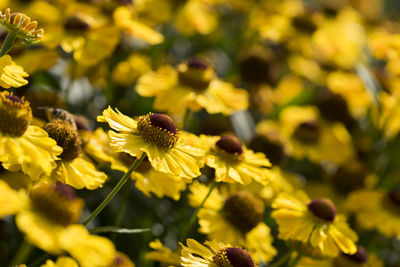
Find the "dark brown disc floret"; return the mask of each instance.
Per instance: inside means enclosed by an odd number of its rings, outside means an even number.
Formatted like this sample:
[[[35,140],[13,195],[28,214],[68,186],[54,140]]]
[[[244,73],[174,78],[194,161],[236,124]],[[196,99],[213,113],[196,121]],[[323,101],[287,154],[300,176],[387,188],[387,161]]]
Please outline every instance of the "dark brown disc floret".
[[[308,210],[316,217],[324,221],[328,222],[332,222],[335,220],[336,214],[336,208],[332,201],[330,199],[324,198],[316,198],[311,201],[307,206],[308,206]]]

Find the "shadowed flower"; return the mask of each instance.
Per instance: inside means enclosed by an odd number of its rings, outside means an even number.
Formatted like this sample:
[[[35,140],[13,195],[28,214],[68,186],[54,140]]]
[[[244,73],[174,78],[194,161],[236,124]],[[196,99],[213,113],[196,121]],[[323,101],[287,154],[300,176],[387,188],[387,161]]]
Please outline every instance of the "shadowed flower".
[[[265,206],[262,200],[257,196],[251,192],[240,188],[228,187],[226,191],[225,188],[214,189],[202,208],[199,211],[198,215],[200,228],[199,232],[206,234],[210,239],[246,248],[253,257],[255,262],[267,262],[273,258],[276,254],[276,250],[272,245],[273,238],[270,232],[270,228],[263,222]],[[208,186],[195,182],[190,187],[189,201],[191,206],[197,207],[199,206],[209,190]]]
[[[194,111],[198,111],[204,108],[209,114],[221,113],[225,115],[229,115],[237,111],[248,108],[248,94],[245,90],[236,88],[231,84],[218,79],[211,65],[203,59],[197,58],[191,58],[177,66],[176,70],[170,66],[163,66],[156,72],[151,72],[140,77],[136,89],[139,94],[145,97],[155,97],[154,107],[159,110],[177,113],[186,107]]]

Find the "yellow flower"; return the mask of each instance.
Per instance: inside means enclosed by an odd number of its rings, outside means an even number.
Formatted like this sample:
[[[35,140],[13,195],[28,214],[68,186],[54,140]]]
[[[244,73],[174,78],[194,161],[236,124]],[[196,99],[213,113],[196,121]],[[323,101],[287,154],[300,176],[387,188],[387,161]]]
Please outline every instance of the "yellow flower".
[[[252,258],[249,253],[245,250],[239,247],[234,247],[230,245],[226,245],[222,243],[214,241],[206,241],[203,245],[193,239],[186,239],[187,247],[181,243],[180,244],[182,248],[181,253],[181,265],[187,267],[191,267],[195,266],[200,267],[224,267],[228,266],[239,267],[252,267],[256,266],[254,263]]]
[[[144,74],[147,72],[151,71],[150,62],[149,58],[145,56],[138,54],[131,54],[127,59],[123,61],[118,63],[118,64],[113,71],[112,76],[112,80],[117,84],[127,86],[131,84],[136,81],[139,76]]]
[[[376,254],[368,254],[364,247],[360,246],[357,246],[357,252],[352,255],[342,253],[337,257],[335,258],[321,259],[309,257],[302,257],[299,262],[294,266],[299,267],[335,267],[339,266],[348,267],[354,267],[358,266],[363,267],[384,267],[383,263]]]
[[[218,19],[217,12],[213,8],[212,4],[213,0],[189,0],[183,4],[177,12],[174,23],[176,27],[182,34],[187,35],[192,35],[196,33],[203,34],[210,34],[218,25]]]
[[[155,239],[157,240],[150,242],[149,246],[155,251],[147,252],[145,257],[150,260],[165,263],[171,265],[176,266],[180,265],[180,255],[177,251],[173,251],[170,249],[164,246],[159,239]]]
[[[318,163],[325,161],[337,164],[342,164],[347,162],[353,158],[355,154],[352,144],[352,140],[349,133],[342,123],[338,122],[329,123],[320,119],[319,113],[317,107],[305,106],[293,106],[285,109],[280,113],[279,124],[282,135],[285,139],[285,142],[288,154],[297,159],[308,157],[312,161]],[[341,154],[336,152],[341,150]]]
[[[68,112],[60,109],[52,109],[52,111],[56,113],[57,116],[44,125],[43,128],[49,135],[51,137],[56,140],[57,144],[63,148],[63,152],[60,156],[61,159],[57,161],[57,166],[52,175],[52,177],[63,183],[70,185],[77,189],[86,188],[92,190],[102,186],[108,176],[102,172],[96,170],[96,168],[90,160],[82,153],[82,142],[77,130],[75,121]]]
[[[104,111],[102,116],[98,116],[98,121],[103,122],[108,122],[111,128],[119,132],[109,131],[111,142],[111,147],[117,152],[124,152],[139,158],[145,152],[153,168],[160,172],[167,173],[185,178],[194,178],[200,175],[200,168],[204,166],[204,151],[197,137],[185,132],[178,131],[173,121],[169,116],[162,114],[149,114],[141,116],[135,120],[122,114],[118,110],[115,112],[110,107]]]
[[[362,118],[366,113],[368,109],[372,103],[372,97],[368,91],[365,87],[360,78],[355,73],[335,72],[331,72],[327,77],[327,85],[333,93],[341,95],[347,102],[352,115],[356,118]]]
[[[164,41],[163,35],[152,29],[144,24],[133,18],[132,12],[126,7],[120,6],[114,11],[113,16],[116,25],[122,29],[128,34],[132,36],[140,39],[148,43],[153,45],[158,44]]]
[[[9,55],[5,55],[1,57],[0,58],[0,86],[4,88],[16,87],[20,87],[27,84],[29,82],[23,78],[28,77],[28,73],[26,73],[22,67],[14,63]]]
[[[2,205],[0,205],[0,218],[2,218],[9,215],[12,215],[24,209],[28,205],[29,201],[25,191],[21,190],[17,191],[11,188],[5,181],[1,180],[0,181],[0,203],[2,203]]]
[[[38,23],[37,21],[32,21],[29,17],[22,13],[10,13],[10,9],[8,7],[3,14],[0,10],[0,25],[6,28],[8,32],[16,35],[16,37],[21,39],[29,45],[40,41],[44,32],[43,29],[37,29]]]
[[[248,108],[248,94],[245,90],[236,88],[232,85],[217,78],[211,66],[205,61],[199,58],[192,58],[179,65],[176,70],[169,66],[162,67],[156,72],[151,72],[140,77],[136,89],[139,94],[146,97],[151,97],[155,96],[154,108],[158,110],[167,111],[173,113],[179,113],[184,107],[189,108],[194,111],[199,111],[204,107],[209,114],[222,113],[225,115],[230,115],[236,111]]]
[[[43,182],[37,184],[30,189],[29,196],[25,190],[15,191],[8,186],[4,181],[0,180],[0,186],[1,196],[7,196],[7,199],[0,198],[1,216],[16,213],[16,224],[19,230],[23,232],[27,240],[34,245],[52,254],[59,254],[67,252],[75,258],[82,267],[100,267],[112,262],[115,252],[112,242],[103,237],[95,236],[90,235],[83,225],[76,224],[80,218],[84,204],[83,200],[76,197],[74,191],[68,186],[59,183],[55,184]]]
[[[54,262],[51,260],[47,260],[46,263],[41,265],[41,267],[79,267],[79,266],[76,261],[72,258],[64,256],[57,258],[57,260],[58,261]]]
[[[199,138],[207,145],[208,149],[206,156],[206,165],[215,169],[215,180],[218,182],[224,181],[223,182],[247,184],[254,180],[264,185],[268,183],[273,177],[271,170],[266,168],[271,166],[270,162],[263,153],[256,153],[242,145],[240,141],[236,137],[228,135],[220,136],[207,136],[203,135]]]
[[[58,146],[54,140],[49,137],[45,131],[38,127],[29,125],[32,119],[32,112],[28,102],[13,95],[6,91],[0,92],[0,160],[4,168],[13,171],[21,170],[33,179],[37,179],[42,175],[50,175],[53,170],[56,166],[57,155],[61,154],[62,148]]]
[[[379,232],[388,237],[393,237],[395,236],[400,237],[400,230],[398,226],[400,222],[400,189],[396,188],[389,192],[385,192],[380,190],[367,190],[367,189],[355,191],[350,194],[346,202],[346,206],[349,211],[355,213],[358,224],[364,229],[377,229]]]
[[[120,34],[119,29],[115,26],[110,24],[109,20],[101,15],[99,10],[95,6],[83,3],[71,3],[66,6],[58,23],[49,24],[46,28],[46,33],[44,37],[43,44],[48,48],[53,49],[59,46],[67,53],[72,53],[75,60],[80,64],[87,66],[92,66],[97,64],[111,54],[118,43],[120,39]]]
[[[365,31],[362,25],[362,20],[360,14],[356,11],[350,8],[344,8],[339,13],[334,20],[328,18],[320,24],[318,30],[312,35],[312,46],[314,47],[315,55],[322,61],[344,68],[352,68],[357,63],[363,59],[363,48],[366,43]]]
[[[60,57],[60,53],[56,50],[38,49],[34,49],[32,50],[28,50],[24,51],[21,55],[17,55],[14,59],[16,63],[22,67],[27,73],[32,74],[40,70],[47,70],[54,66],[58,61]],[[42,60],[45,58],[47,60]]]
[[[275,256],[276,251],[272,244],[273,239],[270,233],[270,228],[263,222],[265,207],[263,201],[249,191],[240,188],[228,187],[228,190],[218,189],[214,189],[207,200],[204,205],[199,211],[198,215],[200,228],[199,232],[206,234],[211,239],[238,246],[245,247],[253,257],[255,262],[263,261],[267,262]],[[210,189],[206,186],[195,181],[190,187],[190,193],[189,197],[190,205],[198,207]]]
[[[310,200],[304,192],[300,191],[290,194],[286,193],[281,193],[274,201],[272,206],[275,210],[270,215],[277,221],[279,229],[279,237],[285,240],[298,240],[315,248],[319,248],[324,255],[335,257],[342,251],[347,254],[353,254],[357,252],[357,248],[355,244],[358,238],[356,233],[350,228],[346,222],[345,216],[340,214],[336,214],[336,209],[333,203],[329,199],[321,198]]]

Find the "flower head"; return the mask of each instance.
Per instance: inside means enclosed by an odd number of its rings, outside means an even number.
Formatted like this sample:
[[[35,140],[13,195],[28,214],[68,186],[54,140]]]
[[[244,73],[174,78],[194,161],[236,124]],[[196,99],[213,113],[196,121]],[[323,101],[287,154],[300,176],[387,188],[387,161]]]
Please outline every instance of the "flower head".
[[[187,247],[182,244],[180,244],[182,248],[181,253],[181,262],[182,266],[190,266],[215,267],[255,267],[253,260],[249,253],[245,250],[239,247],[235,247],[214,241],[206,241],[205,246],[199,243],[193,239],[186,239]]]
[[[50,175],[56,164],[57,155],[61,154],[62,148],[58,146],[54,140],[50,138],[45,131],[38,127],[30,125],[32,118],[32,113],[29,102],[6,91],[0,92],[0,160],[4,168],[14,171],[21,170],[33,179],[37,179],[42,175]]]
[[[276,198],[272,204],[274,210],[271,215],[277,221],[279,228],[279,235],[282,239],[291,240],[298,240],[313,247],[321,250],[322,254],[335,257],[341,251],[347,254],[356,254],[357,248],[354,242],[358,239],[356,233],[352,231],[346,222],[344,215],[336,214],[336,209],[333,203],[329,199],[321,198],[311,200],[302,191],[295,194],[282,193]]]
[[[272,171],[266,168],[271,166],[270,162],[263,153],[255,153],[251,150],[246,148],[235,136],[229,135],[224,135],[220,137],[216,136],[208,136],[202,135],[201,138],[207,145],[208,149],[206,156],[206,165],[215,169],[215,178],[217,182],[222,181],[231,183],[236,182],[243,184],[248,184],[253,180],[265,185],[273,176]]]
[[[30,17],[22,13],[12,13],[8,7],[3,14],[0,10],[0,24],[8,30],[8,32],[15,34],[19,38],[23,40],[27,45],[33,44],[39,42],[42,38],[44,32],[43,29],[37,29],[38,25],[38,21],[31,21]]]
[[[204,149],[196,136],[178,130],[173,121],[169,116],[162,114],[149,114],[141,116],[136,120],[130,118],[120,113],[119,111],[115,112],[109,108],[103,112],[103,115],[98,117],[98,121],[108,122],[111,128],[120,132],[118,133],[111,131],[109,133],[111,140],[111,147],[117,152],[124,152],[136,157],[141,157],[142,153],[146,153],[153,168],[160,172],[169,173],[173,175],[191,179],[200,175],[199,169],[204,165]]]
[[[214,189],[207,200],[199,211],[198,215],[200,228],[199,232],[206,234],[210,239],[246,248],[253,257],[255,262],[268,262],[276,253],[275,248],[271,245],[273,239],[269,228],[263,221],[265,209],[264,202],[256,195],[240,186],[237,187],[231,186],[218,188]],[[209,190],[207,186],[194,181],[190,188],[189,202],[192,206],[198,207]]]

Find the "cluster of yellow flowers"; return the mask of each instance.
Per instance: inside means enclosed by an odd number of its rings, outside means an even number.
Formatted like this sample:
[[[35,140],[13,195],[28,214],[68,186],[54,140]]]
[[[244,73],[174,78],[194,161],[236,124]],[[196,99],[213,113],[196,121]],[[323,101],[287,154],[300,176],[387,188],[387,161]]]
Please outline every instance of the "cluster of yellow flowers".
[[[397,161],[400,154],[400,43],[398,16],[387,7],[398,12],[399,6],[382,0],[305,1],[297,0],[52,0],[0,0],[0,216],[0,266],[85,267],[130,267],[143,266],[235,267],[274,266],[306,267],[319,266],[367,267],[396,266],[400,264],[400,165]]]

